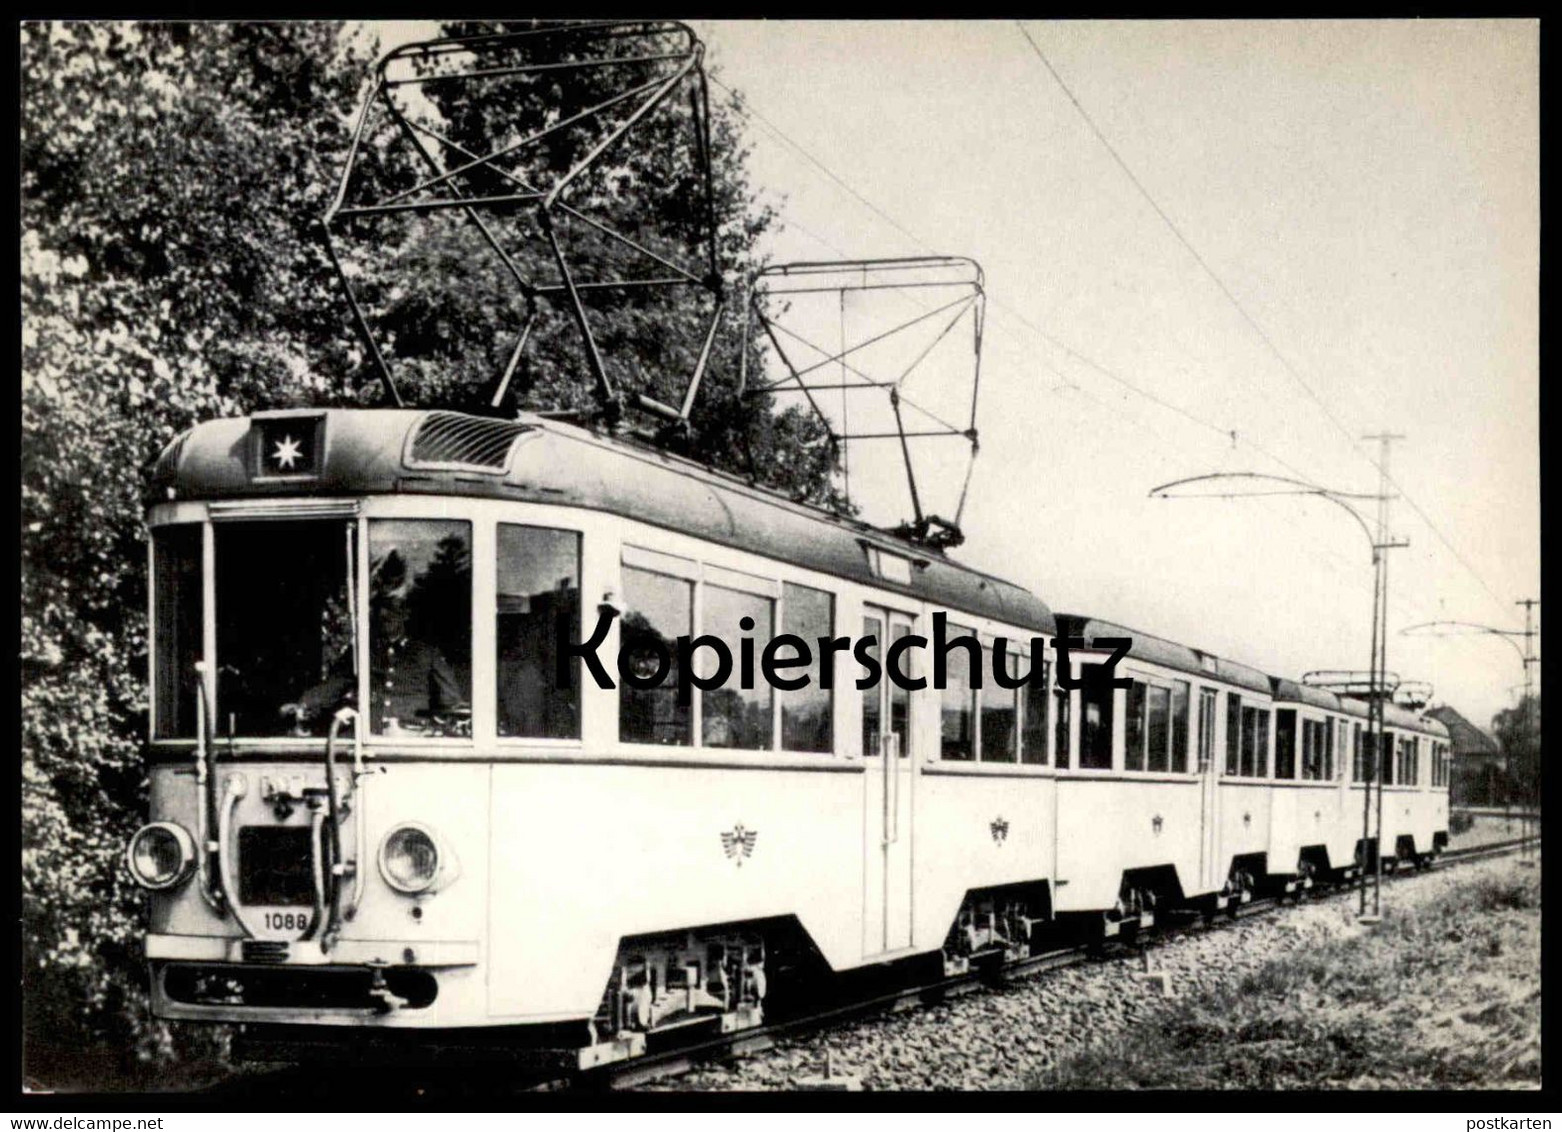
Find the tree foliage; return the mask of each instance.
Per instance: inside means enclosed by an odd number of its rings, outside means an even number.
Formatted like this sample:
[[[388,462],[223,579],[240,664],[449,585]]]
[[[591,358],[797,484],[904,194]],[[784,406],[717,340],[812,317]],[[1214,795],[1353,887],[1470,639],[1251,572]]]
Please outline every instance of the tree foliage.
[[[144,775],[138,750],[145,720],[145,547],[140,498],[149,463],[173,436],[197,420],[279,404],[343,400],[356,346],[343,333],[339,299],[312,225],[347,140],[338,110],[354,96],[366,62],[364,48],[321,24],[26,24],[22,29],[22,301],[21,590],[24,978],[30,1072],[89,1072],[81,1058],[102,1049],[168,1055],[170,1035],[149,1022],[136,933],[142,903],[120,864],[125,841],[144,813]]]
[[[1523,699],[1518,706],[1498,712],[1493,718],[1492,729],[1503,751],[1509,801],[1538,806],[1541,796],[1541,707],[1539,697],[1532,695]]]
[[[172,437],[198,420],[292,404],[356,404],[369,359],[354,337],[316,225],[336,187],[373,44],[330,23],[30,24],[21,27],[22,338],[21,583],[24,977],[28,1072],[53,1081],[102,1073],[122,1053],[160,1061],[193,1042],[150,1021],[138,943],[142,901],[122,868],[123,845],[144,814],[146,548],[140,498],[151,462]],[[388,318],[396,357],[429,388],[468,389],[474,378],[449,344],[471,339],[485,374],[515,326],[473,266],[469,232],[452,225],[407,225],[396,254],[415,268],[411,279],[373,292],[378,313]],[[827,498],[833,464],[813,423],[794,414],[740,414],[730,391],[735,347],[725,347],[699,453],[733,466],[744,444],[769,468],[768,480],[802,497]],[[773,217],[754,198],[735,121],[723,111],[713,125],[724,266],[741,271]],[[649,372],[672,372],[687,363],[686,328],[699,320],[686,306],[627,306],[606,313],[605,337],[635,347]],[[579,385],[562,350],[543,355],[529,376],[523,404],[554,405]],[[683,191],[688,171],[647,162],[628,171],[668,195]]]
[[[697,273],[706,271],[705,240],[713,225],[716,274],[726,282],[726,309],[693,416],[692,455],[796,496],[844,510],[831,481],[836,459],[821,421],[800,409],[777,412],[771,398],[736,397],[740,357],[748,348],[751,372],[762,372],[759,341],[745,343],[739,323],[749,274],[761,264],[756,247],[777,218],[749,182],[737,104],[731,99],[710,106],[710,216],[686,92],[682,89],[649,112],[627,136],[572,182],[562,199],[569,207]],[[530,309],[508,266],[471,221],[458,210],[347,222],[343,235],[372,325],[404,394],[413,404],[433,400],[484,411],[496,377],[503,372]],[[413,118],[430,122],[449,144],[422,139],[427,161],[386,118],[370,131],[367,161],[357,168],[371,188],[404,192],[436,173],[513,146],[518,138],[645,81],[645,73],[616,67],[568,69],[422,87],[423,101],[399,96]],[[699,287],[587,292],[586,311],[609,378],[617,390],[643,392],[674,406],[681,402],[717,301]],[[579,410],[589,405],[592,382],[581,333],[562,299],[544,299],[511,393],[517,406]],[[628,113],[631,101],[598,118],[589,118],[448,182],[464,194],[495,195],[548,186],[606,136],[608,124]],[[665,268],[558,209],[552,219],[579,283],[670,274]],[[536,209],[530,205],[505,213],[485,211],[482,219],[517,269],[532,283],[556,284],[560,279]],[[633,39],[615,43],[585,36],[544,39],[549,63],[653,50]],[[453,37],[513,29],[522,25],[454,23],[444,29]],[[539,60],[524,55],[472,62],[474,70]]]

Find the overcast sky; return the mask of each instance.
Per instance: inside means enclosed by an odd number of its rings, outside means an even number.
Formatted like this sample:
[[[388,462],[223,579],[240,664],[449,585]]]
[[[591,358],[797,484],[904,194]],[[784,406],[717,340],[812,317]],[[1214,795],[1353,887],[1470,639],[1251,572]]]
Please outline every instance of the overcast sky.
[[[1496,637],[1432,640],[1397,635],[1400,628],[1439,617],[1519,628],[1518,598],[1539,595],[1538,420],[1538,24],[1533,21],[1027,23],[1025,28],[1131,171],[1257,326],[1248,322],[1130,180],[1013,23],[698,22],[711,68],[750,101],[753,179],[778,203],[785,226],[769,248],[777,260],[946,253],[973,256],[987,272],[988,322],[978,420],[982,440],[956,557],[1029,586],[1056,610],[1099,615],[1284,674],[1367,666],[1372,592],[1369,545],[1357,525],[1327,501],[1300,499],[1158,501],[1145,497],[1155,484],[1215,470],[1297,474],[1341,491],[1376,490],[1374,431],[1400,432],[1390,469],[1409,497],[1393,504],[1393,530],[1412,544],[1391,554],[1389,668],[1436,684],[1438,696],[1485,726],[1523,678],[1516,652]],[[875,488],[868,466],[896,454],[853,452],[858,490]],[[958,481],[929,485],[933,510],[948,513]],[[886,491],[864,502],[879,516],[900,506]]]

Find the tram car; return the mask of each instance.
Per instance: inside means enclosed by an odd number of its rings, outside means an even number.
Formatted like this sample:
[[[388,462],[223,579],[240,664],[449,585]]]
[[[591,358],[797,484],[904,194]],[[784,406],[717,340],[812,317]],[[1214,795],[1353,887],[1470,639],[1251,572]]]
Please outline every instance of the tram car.
[[[1259,889],[1348,874],[1374,850],[1360,830],[1360,786],[1347,781],[1366,708],[1206,653],[1089,617],[1059,616],[1025,589],[959,565],[943,552],[792,501],[665,452],[530,414],[503,421],[440,410],[289,410],[201,424],[177,438],[155,464],[150,497],[151,819],[128,844],[127,867],[151,896],[147,955],[155,1013],[164,1018],[236,1023],[272,1053],[400,1041],[423,1050],[515,1041],[585,1067],[638,1054],[654,1036],[695,1024],[731,1031],[758,1024],[814,968],[829,974],[931,962],[951,973],[1024,955],[1054,930],[1138,931],[1166,907],[1230,908]],[[876,664],[908,637],[928,637],[936,614],[973,645],[948,649],[946,687],[859,686],[851,655],[826,689],[822,654],[787,671],[813,677],[805,688],[736,681],[680,697],[671,679],[648,686],[678,636],[708,634],[731,643],[854,638]],[[1383,807],[1396,858],[1432,853],[1446,836],[1446,772],[1434,787],[1441,726],[1390,708],[1393,742],[1408,744]],[[1063,686],[1053,668],[1058,636],[1083,638],[1067,676],[1109,659],[1097,637],[1133,638],[1115,673],[1130,686]],[[1000,637],[1013,675],[1040,670],[1026,686],[1004,690],[989,676]],[[604,626],[597,646],[610,686],[567,648]],[[930,651],[904,649],[910,677],[929,676]]]
[[[1383,708],[1381,833],[1378,837],[1378,791],[1374,788],[1371,851],[1381,850],[1387,868],[1426,864],[1429,858],[1445,848],[1448,840],[1450,758],[1449,732],[1440,721],[1389,702]],[[1368,743],[1367,705],[1358,699],[1341,696],[1341,708],[1361,724],[1363,751]],[[1351,809],[1359,830],[1365,777],[1358,762],[1353,768]]]

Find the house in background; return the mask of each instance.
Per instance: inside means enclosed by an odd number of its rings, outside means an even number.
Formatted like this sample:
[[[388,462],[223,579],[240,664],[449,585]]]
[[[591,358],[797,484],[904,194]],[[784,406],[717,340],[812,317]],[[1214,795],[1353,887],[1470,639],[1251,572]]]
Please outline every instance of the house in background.
[[[1426,715],[1443,723],[1449,731],[1452,765],[1450,784],[1450,806],[1475,806],[1498,805],[1503,804],[1504,759],[1500,745],[1491,735],[1471,723],[1451,706],[1441,706],[1429,710]]]

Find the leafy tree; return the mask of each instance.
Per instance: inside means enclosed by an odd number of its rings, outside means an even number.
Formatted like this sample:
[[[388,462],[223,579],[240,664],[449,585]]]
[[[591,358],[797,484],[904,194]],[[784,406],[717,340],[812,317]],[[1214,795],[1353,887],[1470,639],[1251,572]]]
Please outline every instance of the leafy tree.
[[[145,724],[145,547],[140,498],[150,462],[172,437],[195,421],[284,403],[346,401],[357,348],[345,334],[335,283],[312,228],[346,147],[341,108],[353,98],[367,63],[366,47],[324,24],[152,25],[71,23],[22,26],[22,301],[21,590],[24,972],[28,1072],[53,1078],[100,1077],[120,1050],[163,1059],[180,1043],[149,1020],[137,932],[142,900],[121,869],[122,846],[145,812],[140,743]]]
[[[1541,794],[1541,708],[1539,697],[1532,695],[1523,699],[1517,707],[1498,712],[1492,720],[1492,729],[1503,751],[1509,801],[1527,805],[1539,805]]]

